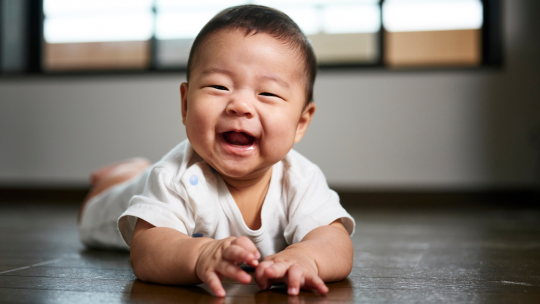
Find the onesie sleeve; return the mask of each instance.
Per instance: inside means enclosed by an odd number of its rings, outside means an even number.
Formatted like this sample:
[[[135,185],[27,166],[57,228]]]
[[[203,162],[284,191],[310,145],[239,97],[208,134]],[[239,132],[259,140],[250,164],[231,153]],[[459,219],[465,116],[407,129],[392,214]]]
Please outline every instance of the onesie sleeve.
[[[141,219],[157,227],[168,227],[189,235],[195,225],[193,214],[185,201],[176,190],[174,183],[174,175],[170,173],[166,167],[156,166],[150,171],[142,194],[133,196],[130,201],[127,210],[120,217],[118,221],[118,227],[123,238],[126,244],[130,245],[137,219]]]
[[[285,183],[289,185],[288,194],[288,199],[289,203],[288,214],[289,222],[285,229],[284,235],[287,242],[290,244],[298,243],[312,230],[318,227],[328,225],[339,218],[350,235],[354,234],[355,223],[352,217],[340,204],[338,194],[328,187],[325,177],[321,170],[312,163],[312,167],[300,174],[293,172],[286,177]]]

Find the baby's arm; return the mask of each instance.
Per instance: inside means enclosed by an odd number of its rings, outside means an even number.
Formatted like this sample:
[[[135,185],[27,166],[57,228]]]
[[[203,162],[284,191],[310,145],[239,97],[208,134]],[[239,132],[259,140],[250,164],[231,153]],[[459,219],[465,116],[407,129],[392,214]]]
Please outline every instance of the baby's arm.
[[[283,251],[265,258],[256,269],[255,278],[261,289],[267,289],[275,282],[285,282],[288,286],[288,294],[293,295],[298,294],[300,288],[316,290],[323,294],[327,293],[329,288],[323,283],[345,279],[352,269],[353,257],[353,245],[348,233],[339,219],[329,225],[316,228],[310,232],[298,243],[290,245]]]
[[[222,297],[226,295],[220,280],[224,277],[229,277],[245,284],[251,282],[251,277],[237,265],[244,262],[253,267],[257,267],[260,254],[256,247],[248,237],[231,237],[220,240],[216,240],[209,238],[192,238],[174,229],[162,227],[156,227],[143,220],[138,219],[131,243],[130,256],[135,275],[141,280],[155,283],[179,285],[190,285],[206,283],[217,296]]]

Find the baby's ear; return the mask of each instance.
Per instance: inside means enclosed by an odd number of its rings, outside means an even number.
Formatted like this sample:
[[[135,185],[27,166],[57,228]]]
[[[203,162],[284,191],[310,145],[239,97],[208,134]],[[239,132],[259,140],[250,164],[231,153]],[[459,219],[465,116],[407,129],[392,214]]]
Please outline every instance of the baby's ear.
[[[181,104],[182,123],[185,125],[185,119],[186,119],[188,103],[187,104],[188,87],[188,83],[186,82],[182,82],[180,86]]]
[[[298,123],[295,139],[295,143],[297,143],[302,139],[306,132],[314,114],[316,110],[316,106],[313,102],[309,102],[304,109]]]

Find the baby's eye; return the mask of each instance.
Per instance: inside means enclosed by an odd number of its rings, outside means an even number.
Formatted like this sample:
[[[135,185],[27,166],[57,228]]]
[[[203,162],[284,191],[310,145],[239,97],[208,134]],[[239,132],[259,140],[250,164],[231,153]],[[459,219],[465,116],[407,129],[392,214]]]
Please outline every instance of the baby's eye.
[[[280,98],[280,97],[274,94],[267,92],[262,92],[264,93],[260,93],[260,95],[265,96],[274,97],[276,97]]]
[[[218,90],[223,90],[227,91],[229,90],[225,87],[220,85],[211,85],[210,87],[214,88]]]

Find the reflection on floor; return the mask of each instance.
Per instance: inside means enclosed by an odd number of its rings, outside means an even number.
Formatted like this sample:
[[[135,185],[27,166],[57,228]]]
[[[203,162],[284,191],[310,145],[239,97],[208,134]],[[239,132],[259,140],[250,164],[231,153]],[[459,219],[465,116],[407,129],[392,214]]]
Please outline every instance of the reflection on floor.
[[[355,249],[355,267],[347,280],[329,284],[330,292],[325,297],[303,291],[298,297],[288,297],[284,287],[275,287],[267,291],[260,291],[256,284],[242,285],[229,280],[224,282],[228,297],[224,299],[214,298],[205,285],[189,287],[167,286],[145,283],[136,279],[131,269],[128,253],[84,249],[78,240],[76,224],[77,204],[23,203],[0,203],[0,302],[21,303],[174,303],[351,303],[356,302],[375,303],[389,302],[409,303],[428,302],[477,303],[540,303],[540,210],[365,210],[358,208],[348,209],[357,221],[357,231],[353,238]]]

